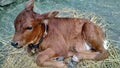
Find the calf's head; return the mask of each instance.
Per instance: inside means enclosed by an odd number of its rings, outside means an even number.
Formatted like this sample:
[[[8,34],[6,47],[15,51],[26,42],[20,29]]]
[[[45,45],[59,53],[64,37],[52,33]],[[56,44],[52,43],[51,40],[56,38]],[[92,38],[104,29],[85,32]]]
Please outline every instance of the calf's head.
[[[55,11],[42,14],[38,14],[33,11],[34,3],[33,4],[34,0],[29,0],[26,5],[25,9],[21,12],[19,14],[16,18],[14,22],[15,32],[13,39],[11,43],[11,45],[17,48],[19,48],[23,47],[23,46],[31,43],[35,44],[37,43],[44,32],[45,30],[44,22],[42,22],[46,19],[48,19],[54,17],[58,14],[58,11]]]

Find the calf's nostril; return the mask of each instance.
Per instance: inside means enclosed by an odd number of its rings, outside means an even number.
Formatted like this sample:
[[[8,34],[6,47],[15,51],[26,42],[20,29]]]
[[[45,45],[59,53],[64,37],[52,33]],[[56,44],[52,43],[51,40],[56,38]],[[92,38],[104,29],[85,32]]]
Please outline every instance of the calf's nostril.
[[[18,43],[13,41],[12,43],[11,41],[11,45],[15,47],[17,47]]]

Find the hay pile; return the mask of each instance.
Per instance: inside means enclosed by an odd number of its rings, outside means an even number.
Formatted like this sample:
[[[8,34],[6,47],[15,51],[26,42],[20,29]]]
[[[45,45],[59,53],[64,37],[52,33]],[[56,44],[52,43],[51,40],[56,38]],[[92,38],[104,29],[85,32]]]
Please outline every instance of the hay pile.
[[[1,41],[3,45],[0,51],[0,58],[1,56],[0,60],[3,59],[4,59],[2,66],[2,68],[44,68],[42,67],[37,67],[35,63],[34,64],[35,56],[34,57],[28,56],[28,55],[23,47],[23,49],[16,49],[11,46],[10,45],[6,40],[0,39],[0,41]],[[119,52],[120,50],[115,47],[114,44],[111,43],[111,40],[107,39],[109,41],[108,46],[108,50],[110,55],[108,59],[100,61],[82,60],[84,61],[79,62],[79,64],[74,68],[119,68],[120,66],[120,56]],[[64,8],[58,16],[63,16],[76,17],[85,18],[89,19],[94,22],[101,26],[101,27],[105,28],[107,27],[105,26],[110,24],[106,24],[104,20],[102,20],[102,18],[93,13],[88,13],[80,12],[79,10],[69,9],[67,7],[67,11],[66,8]],[[11,36],[8,38],[6,39],[10,39],[13,37]]]

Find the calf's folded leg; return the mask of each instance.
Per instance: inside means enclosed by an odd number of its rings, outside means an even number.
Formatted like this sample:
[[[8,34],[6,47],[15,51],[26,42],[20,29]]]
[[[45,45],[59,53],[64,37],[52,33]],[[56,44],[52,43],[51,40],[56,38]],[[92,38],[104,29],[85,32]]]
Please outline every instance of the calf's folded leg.
[[[39,53],[36,60],[36,64],[39,66],[48,67],[60,68],[64,68],[66,65],[61,61],[59,61],[49,60],[56,55],[55,51],[50,48],[47,49]]]

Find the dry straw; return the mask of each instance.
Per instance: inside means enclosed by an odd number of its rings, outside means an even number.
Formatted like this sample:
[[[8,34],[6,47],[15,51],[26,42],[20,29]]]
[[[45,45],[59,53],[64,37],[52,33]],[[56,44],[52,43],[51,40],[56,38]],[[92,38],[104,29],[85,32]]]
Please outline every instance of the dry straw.
[[[4,59],[3,63],[2,68],[46,68],[44,67],[37,67],[34,61],[35,60],[35,56],[28,56],[28,55],[23,47],[23,49],[16,49],[11,46],[9,45],[11,44],[6,44],[6,41],[1,39],[0,40],[4,45],[2,46],[2,50],[0,50],[0,57],[3,57],[1,58],[0,59]],[[84,60],[80,61],[76,67],[74,68],[119,68],[120,66],[120,56],[119,52],[120,50],[114,46],[115,45],[111,43],[111,40],[107,39],[109,41],[108,43],[109,59],[108,57],[107,59],[100,61]],[[78,10],[70,9],[67,8],[67,11],[66,8],[63,8],[61,12],[58,16],[63,16],[76,17],[85,18],[89,19],[94,22],[96,23],[105,29],[105,26],[108,25],[110,24],[106,24],[106,23],[102,18],[98,16],[94,13],[85,13]],[[10,37],[9,39],[11,39]]]

